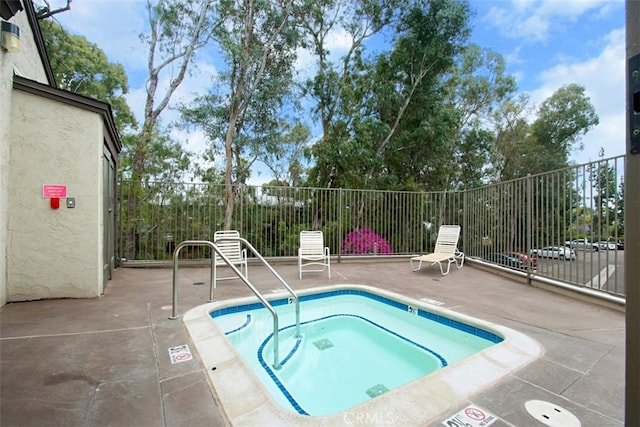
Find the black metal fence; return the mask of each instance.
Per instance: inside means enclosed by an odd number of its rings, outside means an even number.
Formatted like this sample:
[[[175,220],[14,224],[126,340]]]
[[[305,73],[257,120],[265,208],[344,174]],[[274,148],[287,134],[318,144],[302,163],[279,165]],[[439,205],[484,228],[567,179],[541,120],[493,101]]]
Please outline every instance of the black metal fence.
[[[425,253],[433,249],[439,225],[458,224],[462,226],[459,247],[467,256],[518,269],[523,269],[502,256],[513,253],[538,254],[536,267],[530,273],[615,294],[624,295],[623,267],[624,213],[623,193],[624,155],[561,170],[465,191],[436,191],[414,192],[256,186],[241,186],[234,189],[234,205],[230,228],[237,230],[266,258],[296,257],[300,230],[322,230],[332,255],[342,257],[406,255]],[[170,260],[176,244],[185,240],[213,240],[214,231],[224,229],[225,207],[225,186],[209,184],[153,182],[141,183],[122,182],[119,191],[119,256],[128,262]],[[208,247],[185,251],[183,256],[193,260],[210,257]],[[569,248],[570,252],[553,252],[548,247]]]

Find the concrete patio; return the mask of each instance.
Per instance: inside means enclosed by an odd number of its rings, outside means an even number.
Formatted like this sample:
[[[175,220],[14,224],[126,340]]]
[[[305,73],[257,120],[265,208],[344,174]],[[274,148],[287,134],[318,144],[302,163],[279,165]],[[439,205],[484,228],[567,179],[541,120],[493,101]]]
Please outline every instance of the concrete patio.
[[[0,309],[0,426],[221,426],[229,425],[210,385],[206,369],[201,363],[182,320],[170,320],[172,297],[172,270],[167,268],[119,268],[109,283],[104,296],[98,299],[74,300],[48,300],[8,304]],[[407,259],[383,262],[332,263],[332,280],[322,273],[308,273],[299,281],[296,264],[275,264],[274,268],[295,289],[334,284],[362,284],[386,289],[415,299],[428,298],[444,303],[443,307],[515,329],[538,341],[545,349],[539,359],[464,402],[458,402],[427,425],[439,425],[472,403],[498,417],[493,426],[542,426],[525,409],[524,403],[531,400],[548,401],[570,412],[580,420],[582,426],[622,426],[624,414],[625,312],[528,285],[475,267],[470,263],[444,277],[435,265],[412,273]],[[179,314],[208,301],[209,268],[183,267],[179,275]],[[280,284],[263,266],[249,265],[251,283],[268,296]],[[238,279],[218,283],[217,300],[252,295]],[[172,364],[168,349],[188,343],[194,360]],[[343,424],[390,424],[391,418],[351,418]]]

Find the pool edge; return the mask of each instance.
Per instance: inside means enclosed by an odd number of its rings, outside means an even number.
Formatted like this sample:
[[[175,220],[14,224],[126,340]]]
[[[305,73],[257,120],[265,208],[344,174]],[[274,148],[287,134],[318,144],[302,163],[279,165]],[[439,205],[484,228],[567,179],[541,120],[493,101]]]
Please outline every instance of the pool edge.
[[[265,424],[270,419],[280,425],[311,426],[352,424],[358,419],[367,419],[369,425],[386,424],[423,425],[445,415],[464,404],[466,400],[540,357],[543,353],[543,348],[537,341],[515,330],[382,289],[364,285],[343,284],[302,290],[298,292],[300,296],[334,290],[359,290],[379,295],[449,317],[493,332],[503,337],[504,341],[451,365],[454,369],[442,369],[352,408],[344,412],[327,416],[302,416],[289,411],[273,400],[266,388],[240,355],[235,350],[209,315],[211,311],[229,306],[256,301],[254,297],[248,297],[209,303],[190,309],[182,318],[208,374],[211,386],[221,404],[221,409],[233,426]],[[289,295],[283,292],[267,296],[268,301]]]

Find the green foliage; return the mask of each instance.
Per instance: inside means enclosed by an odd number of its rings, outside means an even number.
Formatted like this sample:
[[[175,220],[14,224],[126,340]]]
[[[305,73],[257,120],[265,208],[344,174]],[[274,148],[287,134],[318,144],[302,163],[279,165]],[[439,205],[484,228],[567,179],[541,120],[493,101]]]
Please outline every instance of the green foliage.
[[[556,151],[566,156],[576,143],[580,143],[580,137],[588,132],[591,128],[599,123],[597,114],[589,99],[585,94],[585,88],[576,84],[570,84],[559,89],[550,97],[543,102],[538,111],[538,117],[533,125],[532,130],[539,143],[546,147],[555,146]]]
[[[488,130],[477,128],[461,131],[460,142],[456,151],[455,162],[458,166],[456,180],[452,183],[459,189],[464,189],[480,187],[486,182],[487,171],[487,167],[490,161],[490,155],[494,138],[494,134]]]
[[[280,159],[284,154],[281,144],[288,123],[279,118],[286,99],[291,94],[293,85],[293,65],[296,57],[295,52],[301,41],[297,27],[296,14],[303,12],[293,0],[277,2],[243,0],[245,1],[223,1],[218,4],[221,23],[213,32],[226,66],[214,88],[208,94],[198,97],[192,106],[181,108],[186,123],[202,127],[211,143],[211,151],[207,154],[212,160],[218,152],[224,160],[224,182],[227,190],[226,199],[225,228],[229,228],[234,206],[234,188],[248,179],[250,170],[255,161],[261,158],[269,160]]]
[[[424,182],[436,178],[443,183],[447,181],[445,169],[452,164],[452,139],[457,131],[458,114],[445,104],[445,94],[441,82],[445,74],[449,72],[468,34],[468,6],[463,2],[443,0],[413,2],[391,13],[386,13],[391,4],[386,2],[375,9],[377,16],[368,18],[382,25],[371,29],[369,33],[360,32],[361,38],[354,37],[352,47],[342,59],[341,68],[334,65],[318,54],[319,71],[312,83],[308,83],[309,91],[317,101],[324,131],[323,138],[314,145],[312,153],[317,162],[309,175],[316,185],[352,188],[395,188],[405,181]],[[388,52],[383,52],[371,59],[366,59],[361,44],[365,36],[370,36],[383,29],[393,29],[393,48]]]
[[[526,176],[527,174],[537,172],[530,169],[529,158],[536,155],[537,149],[535,142],[530,135],[530,127],[526,120],[530,109],[528,97],[521,95],[516,98],[506,100],[492,113],[493,130],[495,138],[492,150],[491,176],[497,181],[506,181]]]
[[[510,75],[506,74],[506,64],[504,58],[498,53],[471,43],[464,48],[456,61],[455,68],[451,76],[446,82],[447,87],[451,101],[461,113],[461,129],[465,130],[469,127],[477,129],[503,101],[513,96],[517,89],[515,78]]]
[[[184,149],[180,142],[174,140],[168,132],[160,133],[153,133],[145,158],[143,182],[153,181],[176,182],[182,182],[190,170],[192,154]],[[121,153],[120,174],[123,179],[131,179],[132,173],[132,161],[131,148],[134,144],[133,141],[138,137],[135,135],[126,135],[123,139],[123,152]]]
[[[580,138],[598,123],[598,117],[593,106],[585,95],[583,86],[572,84],[558,90],[550,97],[543,102],[537,112],[537,119],[531,124],[527,123],[526,118],[530,109],[527,98],[523,96],[505,101],[493,114],[494,128],[496,133],[494,167],[495,177],[503,181],[523,177],[527,175],[562,169],[569,166],[568,161],[571,151],[575,147],[580,148]]]
[[[617,186],[618,181],[616,174],[617,172],[613,164],[606,160],[592,163],[589,168],[589,180],[594,192],[593,197],[593,201],[594,213],[592,223],[595,232],[606,237],[624,235],[624,199],[623,185],[621,183],[619,192]]]
[[[393,20],[398,2],[391,0],[364,0],[355,3],[347,0],[322,0],[308,3],[310,13],[308,19],[301,21],[307,47],[312,53],[316,62],[317,71],[315,76],[305,82],[304,93],[315,102],[314,112],[322,127],[322,136],[307,154],[314,164],[308,175],[308,185],[333,188],[342,187],[356,188],[357,179],[363,175],[354,169],[354,158],[361,162],[369,162],[372,156],[367,154],[367,141],[356,141],[353,137],[354,129],[368,127],[363,123],[368,109],[367,105],[374,89],[374,83],[371,78],[372,60],[365,57],[365,41],[385,30]],[[345,54],[338,58],[332,55],[329,49],[329,34],[339,30],[344,30],[351,43]]]
[[[113,110],[115,123],[121,133],[136,127],[136,121],[126,101],[124,96],[128,91],[128,79],[122,64],[109,62],[104,52],[95,44],[90,42],[84,37],[70,34],[56,22],[50,19],[40,21],[40,25],[47,49],[49,58],[56,82],[59,88],[93,98],[110,104]]]

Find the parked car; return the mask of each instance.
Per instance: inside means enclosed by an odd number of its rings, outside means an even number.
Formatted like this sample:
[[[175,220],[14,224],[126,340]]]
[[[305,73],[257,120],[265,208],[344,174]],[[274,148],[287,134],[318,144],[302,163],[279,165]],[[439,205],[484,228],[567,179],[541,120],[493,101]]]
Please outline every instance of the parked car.
[[[602,241],[598,241],[600,242],[596,242],[596,243],[601,250],[617,250],[618,248],[616,242]]]
[[[521,261],[525,269],[526,269],[530,262],[533,270],[537,267],[537,258],[536,258],[532,256],[527,256],[526,254],[517,252],[506,252],[507,255],[517,258]]]
[[[540,249],[535,249],[531,250],[531,255],[535,257],[552,258],[563,260],[576,260],[576,254],[574,249],[568,247],[554,246],[548,246]]]
[[[587,239],[576,239],[565,242],[565,246],[574,249],[590,250],[597,251],[599,250],[599,245],[591,242]]]
[[[493,263],[499,264],[505,266],[513,268],[521,269],[525,269],[526,267],[523,262],[520,258],[507,253],[492,253],[487,255],[486,255],[484,259]]]

